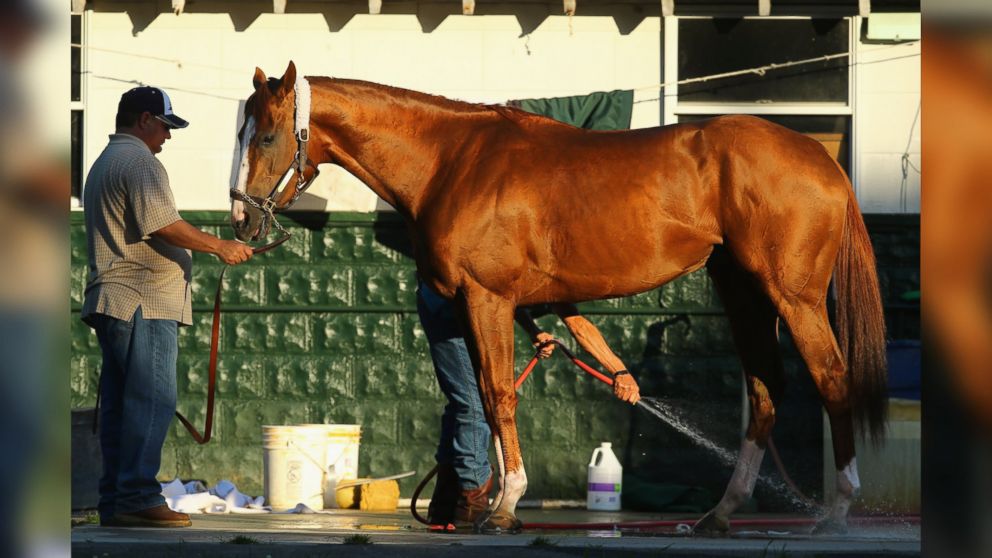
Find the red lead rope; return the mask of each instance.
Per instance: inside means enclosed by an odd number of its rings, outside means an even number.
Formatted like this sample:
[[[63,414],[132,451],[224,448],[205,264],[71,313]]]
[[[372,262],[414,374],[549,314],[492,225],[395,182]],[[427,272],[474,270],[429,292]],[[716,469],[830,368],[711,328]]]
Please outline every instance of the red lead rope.
[[[212,431],[216,385],[216,374],[219,340],[221,305],[221,297],[224,274],[229,266],[225,265],[220,273],[214,302],[209,362],[207,404],[204,434],[200,434],[188,419],[176,410],[175,415],[198,444],[205,444],[211,439]],[[261,254],[273,249],[288,240],[290,236],[287,234],[264,246],[252,249],[253,254]]]

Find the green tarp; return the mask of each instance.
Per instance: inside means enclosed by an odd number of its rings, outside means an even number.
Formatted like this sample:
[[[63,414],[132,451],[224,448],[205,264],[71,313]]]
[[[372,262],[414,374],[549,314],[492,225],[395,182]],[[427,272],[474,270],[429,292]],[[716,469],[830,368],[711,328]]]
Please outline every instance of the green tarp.
[[[647,480],[635,475],[624,473],[623,478],[622,504],[624,510],[635,511],[683,513],[703,513],[715,506],[715,501],[710,492],[703,488],[687,486],[675,483],[655,482]]]
[[[577,127],[595,130],[624,130],[630,128],[633,99],[633,90],[618,90],[607,92],[596,92],[591,94],[578,96],[550,98],[515,100],[509,101],[508,105],[533,113],[550,117]]]

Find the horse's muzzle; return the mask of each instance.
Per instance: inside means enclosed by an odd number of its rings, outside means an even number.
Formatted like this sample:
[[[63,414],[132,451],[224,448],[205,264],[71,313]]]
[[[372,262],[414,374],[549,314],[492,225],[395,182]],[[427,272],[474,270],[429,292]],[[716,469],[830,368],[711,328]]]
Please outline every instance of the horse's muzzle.
[[[266,220],[261,212],[256,209],[250,207],[245,210],[243,220],[236,220],[232,215],[231,224],[237,239],[245,242],[257,240],[260,237],[265,235],[268,231],[262,231],[262,226]]]

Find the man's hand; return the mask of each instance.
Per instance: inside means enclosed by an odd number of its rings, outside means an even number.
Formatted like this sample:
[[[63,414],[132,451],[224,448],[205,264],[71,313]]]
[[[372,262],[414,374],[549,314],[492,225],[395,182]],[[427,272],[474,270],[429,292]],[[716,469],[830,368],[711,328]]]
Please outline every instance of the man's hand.
[[[534,338],[533,346],[536,348],[545,342],[553,340],[554,338],[551,334],[541,331]],[[550,343],[540,348],[540,353],[537,355],[542,359],[546,359],[552,355],[556,344]]]
[[[639,387],[633,376],[625,370],[623,370],[615,375],[613,387],[614,395],[621,400],[632,404],[636,404],[640,400]]]
[[[234,265],[242,263],[251,258],[253,254],[251,247],[238,241],[228,240],[220,240],[213,254],[221,261],[229,265]]]
[[[224,240],[207,233],[201,231],[184,220],[180,219],[156,231],[152,235],[166,242],[178,247],[214,255],[221,261],[230,265],[239,264],[251,258],[253,253],[250,247],[242,243],[231,240]]]

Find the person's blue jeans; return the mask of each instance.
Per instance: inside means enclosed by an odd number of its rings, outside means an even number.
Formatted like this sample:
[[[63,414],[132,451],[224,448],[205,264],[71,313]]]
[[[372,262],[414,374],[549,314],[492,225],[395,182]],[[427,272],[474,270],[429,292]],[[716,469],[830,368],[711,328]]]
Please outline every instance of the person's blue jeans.
[[[488,479],[491,473],[488,453],[491,431],[486,421],[474,371],[452,302],[439,296],[422,283],[418,287],[418,314],[429,344],[430,351],[439,385],[448,402],[444,409],[441,424],[441,436],[435,457],[438,464],[451,464],[454,468],[462,489],[475,489],[481,487]]]
[[[176,408],[177,322],[172,320],[143,319],[140,306],[129,322],[102,315],[90,317],[101,347],[103,358],[100,387],[100,438],[103,460],[103,475],[99,483],[100,499],[98,508],[101,518],[106,519],[120,513],[130,513],[165,504],[156,476],[160,467],[162,447]]]

